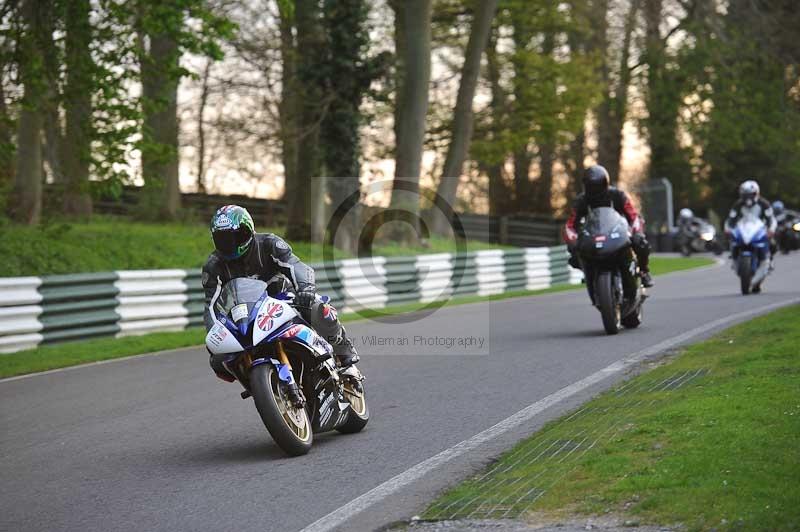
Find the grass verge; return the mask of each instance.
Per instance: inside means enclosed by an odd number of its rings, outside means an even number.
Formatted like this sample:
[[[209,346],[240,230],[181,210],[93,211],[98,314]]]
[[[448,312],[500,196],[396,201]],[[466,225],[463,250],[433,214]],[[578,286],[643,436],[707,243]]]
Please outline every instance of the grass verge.
[[[42,371],[93,362],[203,344],[204,330],[196,328],[183,331],[154,333],[146,335],[117,338],[100,338],[45,346],[9,354],[0,354],[0,378]],[[527,290],[507,292],[487,297],[477,295],[454,298],[446,302],[443,306],[453,306],[489,300],[501,300],[511,298],[545,294],[580,288],[583,285],[573,285],[564,284],[541,290]],[[682,259],[668,258],[652,258],[652,267],[654,272],[662,273],[704,266],[711,263],[709,259],[699,258]],[[342,315],[342,321],[349,322],[391,314],[399,314],[417,311],[425,308],[430,304],[410,303],[376,311],[367,311]]]
[[[427,509],[424,519],[517,517],[531,521],[555,521],[579,514],[622,514],[629,524],[681,524],[689,530],[727,529],[746,530],[800,530],[800,446],[800,361],[798,350],[800,343],[800,306],[793,306],[732,328],[712,339],[689,347],[673,361],[632,379],[607,392],[545,428],[504,455],[488,469],[445,493]]]
[[[3,276],[31,276],[135,269],[200,268],[212,250],[212,243],[206,224],[192,224],[168,223],[160,224],[131,221],[123,218],[98,216],[87,222],[65,223],[54,222],[34,227],[11,225],[0,226],[0,254],[5,258]],[[426,246],[375,245],[373,255],[408,255],[456,251],[455,241],[433,236]],[[294,252],[304,261],[314,263],[323,261],[323,245],[305,242],[291,242]],[[509,247],[470,240],[467,244],[468,251]],[[283,234],[282,228],[257,228],[261,231]],[[348,258],[349,254],[337,249],[335,258]]]

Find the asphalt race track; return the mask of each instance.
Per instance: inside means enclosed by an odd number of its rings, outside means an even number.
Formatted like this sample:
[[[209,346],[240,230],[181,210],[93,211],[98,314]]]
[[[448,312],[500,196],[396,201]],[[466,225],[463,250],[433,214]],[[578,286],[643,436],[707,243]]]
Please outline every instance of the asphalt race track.
[[[800,300],[800,256],[778,257],[777,268],[760,295],[739,296],[738,280],[726,265],[659,277],[646,306],[644,326],[608,338],[603,332],[599,314],[582,291],[445,308],[419,320],[396,324],[361,321],[348,327],[361,353],[372,419],[364,432],[355,436],[319,435],[309,456],[287,459],[266,432],[251,401],[239,399],[240,385],[223,383],[210,375],[205,349],[195,348],[0,382],[0,531],[298,531],[420,462],[467,439],[533,403],[629,355],[726,316],[777,303]],[[340,527],[344,530],[371,530],[414,514],[440,489],[462,477],[541,424],[622,377],[617,375],[543,412],[526,425],[507,432],[445,464],[361,512]]]

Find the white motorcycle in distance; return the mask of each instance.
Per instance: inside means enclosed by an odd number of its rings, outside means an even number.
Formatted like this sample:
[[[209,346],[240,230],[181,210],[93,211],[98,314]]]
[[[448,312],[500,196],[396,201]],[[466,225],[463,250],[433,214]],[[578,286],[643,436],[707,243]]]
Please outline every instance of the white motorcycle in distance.
[[[678,247],[681,254],[687,257],[694,253],[700,253],[708,251],[712,252],[716,255],[720,255],[723,251],[723,247],[717,235],[715,227],[705,220],[696,217],[689,226],[681,228],[677,235]]]
[[[311,449],[314,433],[336,430],[342,433],[354,433],[364,429],[369,419],[363,384],[363,377],[355,365],[344,369],[336,364],[331,345],[311,328],[291,305],[294,295],[286,291],[286,286],[283,282],[276,290],[271,290],[274,284],[247,278],[236,278],[224,285],[212,309],[216,322],[206,335],[206,345],[212,354],[227,354],[223,365],[244,386],[243,400],[252,396],[263,423],[277,444],[288,454],[294,456],[305,454]]]
[[[761,292],[761,285],[770,271],[770,257],[769,240],[766,226],[760,218],[748,213],[739,220],[731,235],[733,268],[740,279],[741,294],[757,293]]]

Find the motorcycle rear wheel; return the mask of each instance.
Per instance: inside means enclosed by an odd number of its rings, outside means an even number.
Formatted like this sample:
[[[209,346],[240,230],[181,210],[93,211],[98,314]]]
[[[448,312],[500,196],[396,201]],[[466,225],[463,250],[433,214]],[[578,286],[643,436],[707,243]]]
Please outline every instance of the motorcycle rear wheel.
[[[343,434],[350,434],[359,432],[367,425],[370,416],[364,392],[363,384],[352,379],[346,379],[343,384],[343,390],[345,399],[350,403],[350,408],[348,414],[347,419],[343,425],[339,426],[336,430]]]
[[[276,443],[290,456],[299,456],[308,453],[311,448],[313,441],[312,427],[305,408],[297,408],[291,403],[282,390],[282,384],[273,364],[261,364],[252,369],[250,376],[250,387],[255,404],[263,423]]]
[[[596,289],[596,296],[601,314],[604,327],[607,334],[612,335],[617,334],[621,327],[621,309],[614,292],[613,277],[610,272],[602,272],[597,276]]]
[[[643,304],[640,303],[638,307],[635,311],[621,319],[622,325],[626,328],[632,329],[640,326],[643,320]]]
[[[737,272],[740,278],[740,283],[741,293],[744,295],[749,295],[751,288],[751,282],[753,274],[751,266],[750,257],[744,256],[740,256],[738,266]]]

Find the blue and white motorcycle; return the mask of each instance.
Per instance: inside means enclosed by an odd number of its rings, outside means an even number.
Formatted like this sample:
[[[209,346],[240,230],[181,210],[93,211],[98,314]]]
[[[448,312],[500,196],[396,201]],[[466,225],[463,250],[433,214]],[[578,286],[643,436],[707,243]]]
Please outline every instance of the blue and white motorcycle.
[[[740,279],[742,295],[761,292],[761,285],[770,271],[770,249],[766,224],[758,217],[750,213],[741,218],[733,229],[731,237],[733,267]]]
[[[242,399],[252,397],[262,420],[275,442],[288,454],[294,456],[305,454],[311,449],[314,433],[336,430],[342,433],[354,433],[363,430],[369,419],[361,372],[354,366],[342,368],[336,364],[332,346],[313,329],[291,305],[293,294],[283,290],[287,287],[282,284],[277,290],[263,281],[246,278],[236,278],[224,285],[212,308],[215,322],[205,338],[210,353],[227,355],[223,366],[243,385]]]

